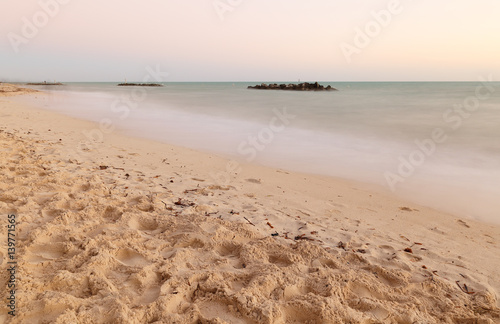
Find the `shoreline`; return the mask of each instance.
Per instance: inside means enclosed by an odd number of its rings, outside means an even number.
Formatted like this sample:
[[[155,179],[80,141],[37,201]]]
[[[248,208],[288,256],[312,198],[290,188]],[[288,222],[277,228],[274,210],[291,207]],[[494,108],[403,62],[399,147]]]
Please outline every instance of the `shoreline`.
[[[167,100],[164,108],[154,103],[171,90],[163,91],[161,96],[151,93],[149,99],[136,104],[123,102],[124,106],[113,106],[124,97],[114,95],[106,88],[101,99],[92,94],[100,87],[87,89],[83,87],[70,91],[48,91],[49,95],[43,105],[46,109],[61,112],[66,115],[98,122],[106,119],[111,126],[118,128],[125,134],[172,144],[218,155],[239,161],[248,161],[272,167],[348,179],[377,186],[384,192],[418,204],[427,206],[468,219],[474,219],[500,225],[497,215],[500,207],[497,197],[500,192],[495,185],[500,179],[494,154],[481,154],[463,147],[454,149],[443,143],[425,150],[420,144],[429,142],[425,124],[421,125],[420,131],[401,139],[383,134],[372,136],[362,132],[349,134],[344,131],[330,132],[319,121],[317,129],[307,127],[314,119],[309,120],[308,113],[299,116],[298,105],[288,109],[273,109],[266,105],[259,118],[244,120],[245,108],[237,113],[229,111],[226,100],[237,94],[245,98],[245,88],[234,93],[230,90],[211,89],[222,98],[221,107],[217,108],[214,100],[208,110],[213,110],[213,114],[205,114],[202,109],[179,109],[175,97],[171,106]],[[285,116],[285,128],[270,125],[276,116]],[[104,124],[104,130],[93,131],[92,136],[100,136],[109,128]],[[438,117],[428,119],[429,125],[439,126]],[[174,97],[188,88],[173,90]],[[413,158],[424,154],[423,164]],[[124,91],[124,96],[130,96],[133,92]],[[288,118],[288,114],[297,115],[297,118]],[[416,138],[420,139],[418,146],[414,144]],[[383,150],[384,154],[378,154],[376,150]],[[450,137],[449,144],[455,145]],[[196,106],[195,101],[187,101]],[[276,124],[281,127],[281,120]],[[195,87],[194,92],[201,90]]]
[[[96,233],[109,258],[97,268],[102,270],[99,279],[109,283],[90,298],[95,302],[100,298],[132,308],[113,293],[112,285],[119,290],[120,267],[155,269],[156,273],[166,273],[180,283],[176,294],[171,282],[148,277],[135,286],[128,287],[126,294],[141,311],[154,308],[160,318],[168,318],[160,310],[160,300],[176,309],[184,307],[199,318],[213,320],[215,315],[207,309],[226,304],[219,313],[222,320],[246,323],[251,320],[278,323],[300,315],[291,309],[295,305],[301,305],[303,313],[320,321],[330,317],[339,320],[392,319],[437,320],[427,311],[431,309],[442,318],[499,318],[500,262],[491,257],[500,254],[500,227],[468,219],[463,219],[372,190],[355,182],[242,163],[238,175],[229,167],[233,179],[227,187],[218,185],[209,174],[228,173],[228,160],[214,155],[143,139],[129,137],[114,131],[76,155],[76,148],[85,138],[81,132],[96,129],[96,124],[47,111],[20,106],[0,97],[3,125],[2,140],[14,143],[10,159],[27,147],[33,147],[55,181],[49,185],[59,193],[44,204],[17,205],[4,197],[0,204],[3,213],[15,210],[21,218],[35,207],[41,219],[29,216],[20,224],[25,242],[19,254],[28,277],[36,281],[30,284],[28,298],[40,293],[43,281],[53,279],[54,273],[41,271],[38,262],[44,263],[68,283],[80,274],[88,282],[92,281],[89,273],[82,274],[69,266],[58,268],[58,259],[79,259],[84,264],[98,258],[81,251],[53,251],[63,241],[51,242],[46,236],[62,228],[79,242],[83,233]],[[179,253],[199,260],[190,265],[196,270],[207,269],[217,259],[210,281],[191,276],[203,293],[198,295],[183,284],[174,268],[186,261],[174,260],[169,271],[161,270],[167,261],[156,258],[153,247],[145,248],[141,237],[153,242],[163,235],[170,239],[176,237],[165,224],[182,230],[188,239],[173,244],[163,256],[169,260]],[[74,213],[71,208],[72,200],[62,194],[66,181],[73,196],[88,195],[90,204]],[[263,301],[275,290],[282,291],[283,297],[272,298],[268,309],[249,303],[249,296]],[[23,302],[22,306],[31,310],[21,318],[44,314],[40,304]],[[29,195],[38,188],[29,189],[6,183],[5,191]],[[394,301],[410,295],[421,307],[413,308]],[[340,269],[346,274],[347,286],[332,280]],[[438,304],[457,307],[464,302],[468,305],[445,312],[436,310]],[[341,295],[317,287],[322,282],[342,291]],[[247,278],[258,277],[261,271],[264,291]],[[121,235],[129,235],[130,241],[116,241],[117,247],[107,246]],[[464,293],[455,281],[466,284],[475,294]],[[67,314],[57,314],[60,320],[76,314],[76,306]],[[179,310],[175,315],[181,323],[190,323]],[[349,311],[335,312],[343,299]],[[79,220],[72,226],[63,220],[71,216]],[[89,217],[90,228],[79,215],[83,212]],[[44,297],[51,305],[57,298],[49,294]],[[14,167],[27,167],[37,160],[31,160]],[[283,277],[273,274],[272,269],[284,271]],[[56,296],[65,287],[52,287]],[[30,233],[35,227],[43,224],[46,228]],[[200,228],[190,228],[184,217]],[[43,246],[52,246],[47,253],[41,250]],[[72,300],[70,304],[80,305],[84,302]],[[212,259],[204,259],[203,254],[211,255]],[[245,307],[259,315],[254,317]],[[191,300],[176,295],[189,295]],[[133,316],[125,312],[119,316]],[[175,304],[174,299],[184,300]]]

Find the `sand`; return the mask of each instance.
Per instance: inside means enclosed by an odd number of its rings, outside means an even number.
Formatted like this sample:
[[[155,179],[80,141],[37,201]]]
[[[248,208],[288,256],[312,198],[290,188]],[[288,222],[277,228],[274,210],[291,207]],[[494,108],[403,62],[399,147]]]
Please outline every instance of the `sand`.
[[[38,92],[37,90],[32,89],[28,88],[24,88],[16,85],[5,83],[1,83],[0,81],[0,97],[14,96],[19,95]]]
[[[374,187],[340,179],[304,174],[242,163],[234,166],[225,158],[157,142],[128,137],[116,130],[90,142],[83,133],[98,129],[98,125],[18,103],[15,97],[2,97],[0,101],[0,213],[2,217],[0,240],[0,296],[7,299],[7,214],[16,213],[17,300],[15,317],[10,316],[5,302],[0,305],[0,322],[13,323],[500,323],[500,227],[454,216],[402,200]],[[42,104],[48,99],[43,93],[26,93]]]

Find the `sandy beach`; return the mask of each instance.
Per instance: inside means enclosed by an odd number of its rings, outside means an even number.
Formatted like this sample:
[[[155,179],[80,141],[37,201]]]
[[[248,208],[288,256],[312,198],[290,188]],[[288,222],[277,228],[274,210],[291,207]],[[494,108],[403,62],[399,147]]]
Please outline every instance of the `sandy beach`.
[[[305,174],[239,162],[235,164],[222,157],[162,143],[127,136],[116,130],[90,140],[84,135],[102,130],[102,126],[21,104],[11,95],[31,96],[43,104],[45,94],[0,83],[0,211],[2,218],[0,237],[1,291],[0,322],[11,323],[448,323],[500,323],[500,226],[462,218],[402,200],[373,186],[335,178]],[[7,215],[16,215],[16,316],[10,316],[6,301],[9,296]]]

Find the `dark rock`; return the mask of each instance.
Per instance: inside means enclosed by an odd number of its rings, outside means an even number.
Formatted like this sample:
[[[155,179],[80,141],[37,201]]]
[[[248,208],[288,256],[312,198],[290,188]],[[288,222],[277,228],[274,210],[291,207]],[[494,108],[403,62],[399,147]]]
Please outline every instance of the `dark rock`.
[[[266,85],[268,84],[263,83],[260,85],[252,86],[248,86],[248,89],[254,89],[275,90],[284,90],[307,91],[333,91],[337,90],[329,85],[325,87],[325,86],[321,85],[317,82],[313,83],[313,84],[305,82],[306,83],[294,84],[282,84],[278,85],[277,83]]]
[[[120,86],[133,86],[150,87],[163,87],[163,85],[154,83],[121,83],[117,85]]]

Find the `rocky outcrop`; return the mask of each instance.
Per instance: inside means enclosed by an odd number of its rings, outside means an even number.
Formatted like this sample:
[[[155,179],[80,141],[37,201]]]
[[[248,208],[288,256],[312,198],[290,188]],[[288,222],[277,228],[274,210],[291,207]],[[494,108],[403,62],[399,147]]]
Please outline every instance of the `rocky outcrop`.
[[[153,83],[121,83],[117,85],[120,86],[133,86],[150,87],[161,87],[164,85]]]
[[[329,85],[325,87],[325,86],[321,85],[317,82],[313,83],[309,83],[305,82],[306,83],[292,84],[268,84],[263,83],[260,85],[252,86],[248,86],[248,89],[272,90],[284,90],[305,91],[338,91]]]

